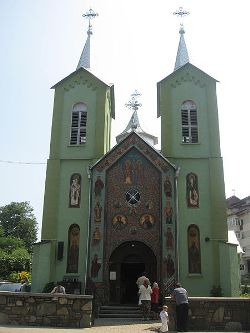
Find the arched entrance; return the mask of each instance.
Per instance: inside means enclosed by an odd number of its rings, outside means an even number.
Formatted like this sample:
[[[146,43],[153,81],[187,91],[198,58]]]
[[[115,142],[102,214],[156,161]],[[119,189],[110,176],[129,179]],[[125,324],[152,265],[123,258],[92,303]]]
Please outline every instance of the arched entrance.
[[[141,242],[137,241],[131,241],[123,243],[114,250],[110,257],[109,264],[109,304],[136,304],[138,301],[138,294],[137,296],[138,289],[136,283],[137,278],[141,275],[143,271],[146,271],[150,281],[157,281],[157,260],[152,250],[148,246]]]

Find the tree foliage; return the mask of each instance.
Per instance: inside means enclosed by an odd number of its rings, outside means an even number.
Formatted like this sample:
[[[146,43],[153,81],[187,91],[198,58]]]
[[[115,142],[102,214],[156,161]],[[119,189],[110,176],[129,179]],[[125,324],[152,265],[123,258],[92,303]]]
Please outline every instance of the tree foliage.
[[[37,222],[33,213],[33,209],[28,202],[13,202],[5,206],[0,207],[0,279],[11,279],[11,276],[19,275],[17,273],[21,271],[25,271],[30,272],[32,245],[37,239]]]
[[[30,254],[32,251],[32,245],[37,239],[37,222],[35,217],[33,213],[33,209],[28,202],[13,202],[9,204],[1,207],[0,208],[0,224],[2,236],[8,238],[11,243],[11,239],[15,239],[19,240],[23,242],[24,246]]]

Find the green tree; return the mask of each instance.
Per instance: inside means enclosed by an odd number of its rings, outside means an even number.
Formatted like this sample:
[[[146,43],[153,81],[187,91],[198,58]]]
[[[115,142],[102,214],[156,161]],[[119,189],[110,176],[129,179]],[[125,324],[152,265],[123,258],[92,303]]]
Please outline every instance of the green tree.
[[[28,202],[13,202],[5,206],[0,207],[0,279],[15,280],[18,278],[18,273],[22,271],[30,272],[31,266],[31,261],[32,245],[37,239],[37,222],[33,213],[33,209]]]
[[[14,250],[15,248],[24,247],[30,253],[32,253],[32,245],[37,239],[37,234],[38,228],[36,219],[33,213],[33,209],[28,202],[11,202],[10,204],[0,207],[0,236],[6,239],[2,239],[2,247],[0,241],[0,248],[3,249],[7,253],[11,252],[10,249]],[[20,242],[18,245],[18,240]],[[8,246],[10,247],[8,251]],[[4,242],[6,243],[4,246]]]

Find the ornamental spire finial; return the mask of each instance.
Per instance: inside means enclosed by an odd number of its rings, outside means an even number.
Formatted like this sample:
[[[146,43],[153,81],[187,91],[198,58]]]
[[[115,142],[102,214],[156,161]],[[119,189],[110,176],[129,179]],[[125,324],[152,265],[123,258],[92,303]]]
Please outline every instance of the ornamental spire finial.
[[[131,98],[129,102],[124,105],[129,109],[133,109],[131,110],[136,111],[143,105],[137,101],[137,97],[141,96],[141,94],[136,90],[131,94]]]
[[[92,34],[92,29],[91,20],[99,15],[98,14],[98,13],[95,12],[90,8],[88,12],[84,13],[82,16],[87,19],[89,20],[88,33],[87,31],[88,35],[91,34]]]
[[[90,8],[88,12],[84,13],[82,16],[87,19],[89,20],[89,22],[87,34],[88,36],[83,49],[79,62],[77,68],[78,69],[81,67],[86,68],[90,68],[90,37],[93,33],[92,30],[91,20],[99,15]]]
[[[182,18],[190,14],[189,12],[183,9],[183,7],[179,7],[179,9],[172,13],[181,19],[179,33],[180,33],[180,37],[178,49],[176,59],[175,66],[174,70],[176,70],[184,65],[189,62],[189,58],[187,48],[185,43],[184,36],[185,30],[184,30]]]
[[[180,25],[183,26],[183,23],[182,18],[185,16],[189,15],[190,13],[187,11],[182,8],[184,7],[178,7],[180,8],[176,10],[173,14],[173,15],[177,15],[176,16],[181,18],[181,20]]]

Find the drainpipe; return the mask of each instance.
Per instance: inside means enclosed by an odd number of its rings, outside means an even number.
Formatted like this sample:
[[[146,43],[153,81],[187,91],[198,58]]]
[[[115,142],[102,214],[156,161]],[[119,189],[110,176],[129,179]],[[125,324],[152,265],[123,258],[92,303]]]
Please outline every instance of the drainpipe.
[[[86,252],[85,268],[84,285],[84,292],[85,294],[86,287],[87,277],[89,269],[89,261],[90,245],[91,239],[90,235],[91,217],[91,203],[92,199],[91,195],[92,191],[92,172],[89,166],[87,169],[87,174],[89,182],[89,190],[88,197],[89,201],[88,210],[89,211],[88,218],[87,233]]]
[[[178,263],[180,262],[179,257],[179,214],[178,195],[178,179],[180,171],[180,167],[178,167],[175,172],[174,181],[175,179],[175,210],[176,214],[175,223],[175,229],[176,241],[175,245],[176,261],[176,281],[179,281],[180,264]]]

